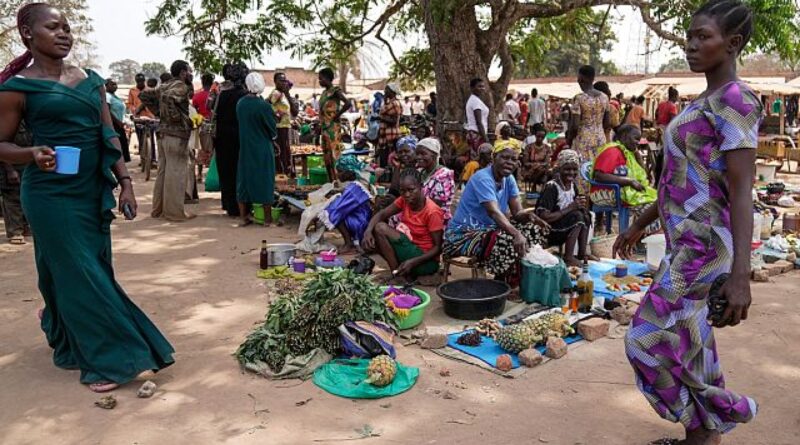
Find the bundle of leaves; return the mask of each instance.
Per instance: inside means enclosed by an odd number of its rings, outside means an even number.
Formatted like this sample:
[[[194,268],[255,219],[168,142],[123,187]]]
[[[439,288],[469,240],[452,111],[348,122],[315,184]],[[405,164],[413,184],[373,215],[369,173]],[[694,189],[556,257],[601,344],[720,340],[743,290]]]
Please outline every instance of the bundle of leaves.
[[[337,327],[347,321],[381,321],[393,325],[397,324],[395,316],[385,303],[380,289],[369,276],[357,274],[347,269],[320,272],[312,279],[305,282],[302,289],[279,296],[270,306],[264,323],[249,334],[245,341],[236,352],[236,357],[242,365],[263,362],[276,372],[282,368],[287,356],[301,356],[318,347],[336,356],[341,348]]]

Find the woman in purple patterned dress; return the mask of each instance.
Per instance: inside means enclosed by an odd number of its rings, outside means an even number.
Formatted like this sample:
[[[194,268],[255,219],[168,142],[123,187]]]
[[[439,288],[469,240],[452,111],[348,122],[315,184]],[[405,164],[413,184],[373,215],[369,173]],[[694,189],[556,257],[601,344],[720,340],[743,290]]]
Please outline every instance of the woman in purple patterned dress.
[[[669,251],[655,277],[655,283],[643,299],[626,337],[626,353],[636,373],[638,387],[660,416],[668,420],[682,423],[686,431],[686,440],[663,439],[652,444],[715,445],[721,443],[721,435],[731,430],[736,424],[750,421],[758,411],[755,401],[726,389],[718,358],[712,327],[707,320],[707,297],[712,284],[721,274],[731,274],[719,292],[729,301],[726,311],[713,327],[734,326],[746,318],[750,304],[750,243],[752,232],[752,205],[751,190],[757,143],[757,134],[762,112],[760,100],[736,75],[736,60],[753,32],[752,12],[738,0],[710,0],[695,13],[687,33],[686,54],[691,71],[706,73],[708,89],[670,123],[665,136],[665,167],[659,188],[658,202],[626,232],[620,235],[613,249],[626,258],[647,226],[661,214]]]

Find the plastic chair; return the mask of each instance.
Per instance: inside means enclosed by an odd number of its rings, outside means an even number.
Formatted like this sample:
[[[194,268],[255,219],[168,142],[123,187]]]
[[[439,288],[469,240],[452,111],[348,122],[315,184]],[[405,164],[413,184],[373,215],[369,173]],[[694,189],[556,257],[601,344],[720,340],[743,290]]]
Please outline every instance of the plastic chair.
[[[611,228],[612,220],[611,216],[613,212],[617,212],[619,216],[618,220],[619,228],[619,233],[623,233],[628,228],[630,215],[629,210],[623,203],[621,196],[621,187],[617,184],[611,184],[594,181],[590,176],[591,162],[584,162],[580,168],[580,174],[583,179],[594,186],[599,186],[611,188],[614,191],[616,206],[606,206],[592,205],[592,211],[596,213],[607,214],[605,221],[607,233],[611,232]]]

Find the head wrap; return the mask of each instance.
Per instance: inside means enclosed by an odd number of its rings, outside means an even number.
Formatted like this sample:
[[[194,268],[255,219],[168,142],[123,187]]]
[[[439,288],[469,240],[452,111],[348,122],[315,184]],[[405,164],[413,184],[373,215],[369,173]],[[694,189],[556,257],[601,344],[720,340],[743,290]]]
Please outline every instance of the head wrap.
[[[495,130],[495,134],[499,137],[503,128],[506,127],[510,127],[510,123],[506,121],[500,121],[496,126]]]
[[[262,93],[266,86],[263,76],[259,73],[254,72],[247,75],[245,82],[247,89],[250,93],[258,95]]]
[[[424,148],[434,153],[439,157],[441,150],[441,145],[438,139],[430,137],[423,139],[417,143],[417,148]]]
[[[365,165],[357,159],[357,157],[353,155],[341,155],[337,161],[335,167],[337,170],[351,172],[358,174],[362,171]]]
[[[494,145],[493,154],[499,153],[508,149],[512,150],[518,153],[521,153],[523,146],[522,142],[513,138],[508,139],[510,140],[506,140],[498,139]]]
[[[478,152],[479,154],[483,153],[487,153],[491,154],[493,152],[494,148],[491,143],[482,143],[478,148]]]
[[[569,149],[563,149],[559,154],[557,158],[557,164],[559,168],[567,164],[573,164],[580,165],[580,159],[578,154],[575,150]]]
[[[390,83],[385,87],[388,89],[398,96],[401,95],[401,90],[398,84],[396,83]]]
[[[417,148],[418,140],[415,136],[412,135],[399,138],[396,143],[396,148],[399,149],[404,146],[409,146],[413,151]]]

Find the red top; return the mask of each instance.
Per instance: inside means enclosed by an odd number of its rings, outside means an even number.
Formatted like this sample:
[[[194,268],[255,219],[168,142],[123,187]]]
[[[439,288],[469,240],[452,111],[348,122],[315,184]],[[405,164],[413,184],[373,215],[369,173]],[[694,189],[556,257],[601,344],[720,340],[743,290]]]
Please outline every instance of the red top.
[[[529,113],[529,107],[527,101],[521,100],[519,101],[520,113],[520,122],[523,126],[527,126],[527,124]]]
[[[656,121],[657,125],[667,126],[672,119],[677,116],[678,110],[676,104],[670,101],[665,101],[660,103],[657,109],[656,116]]]
[[[433,239],[430,233],[444,230],[444,212],[436,203],[429,198],[426,198],[426,203],[422,210],[415,212],[407,205],[403,197],[399,197],[394,203],[401,211],[400,221],[408,227],[413,239],[411,241],[426,253],[434,247]]]
[[[200,114],[205,118],[209,118],[212,112],[207,108],[207,103],[210,92],[202,89],[194,93],[192,100],[192,104],[198,112]]]
[[[594,166],[594,172],[601,172],[609,174],[613,174],[619,176],[627,176],[627,161],[620,148],[607,148],[596,158]],[[592,186],[591,192],[607,189],[609,187],[596,186]]]

